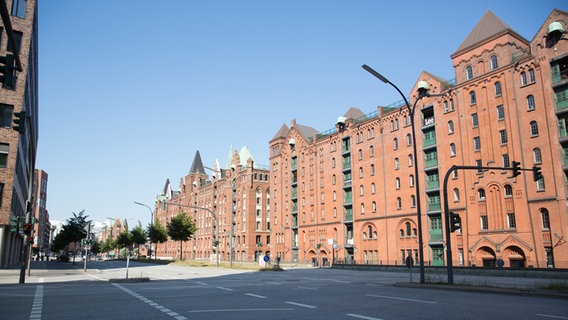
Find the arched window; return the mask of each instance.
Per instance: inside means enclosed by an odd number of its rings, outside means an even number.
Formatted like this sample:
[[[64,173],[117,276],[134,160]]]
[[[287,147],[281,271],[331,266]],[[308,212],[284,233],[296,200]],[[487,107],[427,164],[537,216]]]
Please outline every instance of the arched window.
[[[513,193],[511,185],[506,184],[504,187],[504,191],[505,197],[512,197]]]
[[[364,187],[362,184],[360,187],[360,196],[364,196]]]
[[[373,157],[374,155],[374,146],[370,146],[369,151],[370,156]]]
[[[530,68],[532,69],[529,69],[529,79],[530,83],[534,83],[535,81],[535,73],[534,69]]]
[[[454,196],[454,202],[459,202],[460,200],[460,195],[459,190],[458,188],[454,188],[453,190]]]
[[[547,209],[541,209],[542,225],[543,229],[547,229],[546,230],[550,229],[550,224],[549,213]]]
[[[373,176],[375,175],[375,168],[374,164],[371,164],[370,169],[372,177]]]
[[[376,189],[374,181],[371,185],[371,190],[372,194],[375,194],[376,193]]]
[[[402,207],[402,201],[400,197],[397,197],[396,201],[397,209],[401,209]]]
[[[526,72],[522,71],[524,72],[521,72],[521,85],[523,85],[523,86],[527,84],[527,81]]]
[[[466,70],[466,79],[469,80],[473,78],[473,70],[471,66],[467,66],[465,72]]]
[[[492,55],[490,59],[491,65],[491,69],[494,70],[498,68],[498,61],[497,56],[493,55],[493,57]]]
[[[358,153],[359,160],[362,160],[363,158],[363,152],[361,148],[360,150],[359,148]]]
[[[527,105],[528,111],[536,110],[535,109],[535,100],[533,95],[529,95],[528,97],[527,95]]]
[[[538,131],[538,125],[536,121],[531,121],[530,124],[530,132],[532,137],[538,136],[539,132]]]
[[[396,138],[394,138],[393,143],[394,150],[397,150],[398,148],[398,139]]]
[[[411,235],[411,226],[410,222],[406,222],[405,224],[406,230],[406,236],[410,237]]]
[[[400,178],[397,177],[395,180],[395,187],[398,191],[400,188]]]
[[[478,191],[478,200],[483,201],[485,201],[486,197],[485,190],[481,188]]]
[[[452,120],[448,121],[448,132],[449,134],[453,134],[454,132],[454,124]]]
[[[452,157],[456,156],[456,147],[454,143],[450,143],[450,156]]]
[[[469,93],[470,97],[470,103],[471,105],[476,104],[476,95],[474,91],[472,91]]]
[[[376,213],[377,205],[376,206],[376,201],[373,201],[372,204],[372,212],[375,213]]]
[[[538,148],[534,148],[533,151],[534,164],[538,164],[542,163],[542,157],[541,150]]]
[[[368,226],[367,230],[368,229],[369,238],[371,238],[371,236],[373,233],[372,226]]]
[[[412,138],[411,134],[407,134],[407,145],[410,146],[412,145]]]
[[[415,183],[414,179],[414,175],[411,174],[409,177],[409,186],[412,187],[413,187]]]
[[[497,82],[494,84],[495,96],[501,96],[502,94],[502,88],[500,82]]]
[[[400,168],[399,159],[400,158],[395,158],[394,161],[395,166],[395,170],[398,170]]]
[[[413,166],[413,156],[414,155],[410,154],[408,156],[408,166],[411,167]]]
[[[414,207],[412,208],[416,207],[416,199],[415,195],[411,195],[410,199],[411,201],[411,207]]]

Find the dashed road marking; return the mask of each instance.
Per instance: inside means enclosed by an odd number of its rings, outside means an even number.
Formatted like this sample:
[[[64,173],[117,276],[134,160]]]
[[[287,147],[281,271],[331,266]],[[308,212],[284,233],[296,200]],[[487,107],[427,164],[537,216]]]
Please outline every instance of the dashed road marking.
[[[172,317],[176,319],[177,320],[187,320],[187,318],[169,309],[156,303],[153,301],[139,294],[135,293],[135,292],[120,285],[115,283],[113,283],[114,286],[138,299],[143,302]]]
[[[258,295],[250,293],[245,293],[245,295],[258,298],[264,299],[268,298],[266,296]]]
[[[29,319],[32,320],[41,320],[42,313],[43,297],[43,285],[37,285],[33,303],[32,308]]]
[[[316,306],[315,306],[304,304],[288,301],[286,302],[285,303],[301,307],[308,308],[312,308],[310,309],[317,308]]]

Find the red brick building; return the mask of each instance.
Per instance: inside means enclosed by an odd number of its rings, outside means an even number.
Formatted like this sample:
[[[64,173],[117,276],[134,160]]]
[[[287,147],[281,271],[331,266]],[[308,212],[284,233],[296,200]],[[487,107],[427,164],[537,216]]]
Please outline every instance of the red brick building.
[[[453,165],[509,168],[515,160],[528,170],[513,178],[511,170],[457,170],[450,175],[447,188],[449,209],[462,217],[461,229],[451,234],[453,265],[493,267],[503,261],[505,267],[568,267],[568,222],[567,205],[568,135],[565,128],[568,115],[568,13],[554,9],[529,42],[488,10],[451,57],[456,76],[455,80],[445,80],[426,72],[419,75],[409,99],[411,105],[419,99],[418,89],[428,85],[429,93],[443,96],[421,98],[416,105],[415,119],[418,153],[414,156],[410,115],[405,105],[382,107],[368,114],[354,108],[349,109],[331,130],[321,132],[293,121],[290,127],[284,125],[270,142],[271,220],[271,255],[290,261],[326,263],[331,260],[375,264],[402,264],[409,254],[418,262],[418,232],[416,182],[420,183],[421,219],[425,265],[444,265],[446,261],[443,203],[443,179]],[[543,178],[533,181],[532,166],[540,166]],[[414,172],[417,164],[419,172],[418,178]]]
[[[183,211],[189,214],[197,226],[197,231],[193,238],[182,245],[182,259],[190,259],[216,261],[214,241],[218,240],[219,250],[219,260],[224,261],[246,262],[257,260],[259,255],[269,254],[271,241],[270,230],[270,197],[268,177],[268,170],[257,167],[249,150],[245,147],[238,152],[230,153],[225,167],[215,166],[210,177],[206,172],[198,150],[196,153],[190,171],[184,178],[180,179],[179,190],[174,191],[168,178],[161,194],[157,197],[155,213],[155,219],[165,227],[172,217]],[[157,258],[180,258],[180,242],[170,240],[163,244],[158,244],[156,252]]]
[[[37,2],[33,0],[6,0],[5,4],[10,15],[10,24],[2,22],[0,29],[0,57],[18,56],[21,63],[21,70],[15,72],[16,79],[12,88],[4,83],[0,84],[0,267],[8,266],[20,261],[24,237],[10,230],[10,218],[20,218],[22,222],[26,217],[27,203],[36,203],[32,192],[38,136],[38,35]],[[25,127],[22,133],[12,129],[15,113],[25,112],[21,124]],[[8,35],[9,25],[11,25],[13,33]],[[9,37],[14,40],[15,45],[10,44]],[[17,69],[17,59],[15,65]]]

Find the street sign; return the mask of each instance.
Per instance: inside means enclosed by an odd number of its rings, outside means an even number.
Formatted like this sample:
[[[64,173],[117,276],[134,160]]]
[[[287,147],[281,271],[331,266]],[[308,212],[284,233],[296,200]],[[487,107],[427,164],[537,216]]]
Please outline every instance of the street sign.
[[[267,255],[265,255],[263,259],[265,261],[263,262],[268,262],[270,259],[271,258]]]

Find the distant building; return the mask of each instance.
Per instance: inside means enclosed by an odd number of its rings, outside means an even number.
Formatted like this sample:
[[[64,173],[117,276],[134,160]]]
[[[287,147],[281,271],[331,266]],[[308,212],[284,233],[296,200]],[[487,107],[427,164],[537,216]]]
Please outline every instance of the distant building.
[[[45,171],[38,169],[35,170],[33,190],[35,202],[32,208],[32,215],[37,222],[35,225],[35,232],[33,236],[34,242],[32,249],[33,254],[42,256],[49,254],[50,248],[51,224],[49,219],[49,215],[46,204],[47,204],[47,197],[48,175]]]
[[[174,191],[168,178],[161,194],[156,199],[155,219],[165,227],[172,217],[183,211],[189,214],[198,226],[197,232],[191,240],[184,243],[180,253],[180,242],[170,240],[157,246],[156,255],[159,259],[178,259],[181,253],[183,259],[190,259],[216,261],[216,253],[214,244],[218,243],[220,261],[250,262],[270,253],[271,244],[270,225],[270,197],[268,176],[268,170],[259,168],[247,148],[243,147],[240,151],[230,151],[225,168],[215,167],[211,176],[206,173],[199,151],[196,152],[190,171],[185,178],[180,179],[179,190]],[[219,229],[217,234],[217,220]]]
[[[19,262],[23,242],[23,238],[15,232],[10,232],[10,218],[16,218],[25,219],[27,203],[34,203],[32,189],[38,138],[38,33],[37,0],[31,0],[23,1],[4,1],[10,14],[10,20],[13,31],[13,36],[8,34],[8,25],[2,21],[0,39],[0,56],[14,55],[18,54],[22,67],[21,71],[16,72],[17,79],[13,88],[8,88],[4,82],[0,88],[0,266],[4,267]],[[19,127],[24,127],[23,134],[12,129],[14,113],[26,112]],[[9,38],[14,39],[15,47],[10,43]]]
[[[290,127],[284,124],[270,142],[271,217],[272,255],[282,257],[283,261],[328,263],[332,260],[350,263],[381,264],[404,264],[408,255],[419,263],[416,182],[420,183],[421,219],[425,265],[443,266],[446,262],[443,202],[443,179],[452,165],[511,168],[513,160],[527,170],[512,179],[512,170],[460,170],[451,175],[447,189],[450,210],[460,215],[462,223],[461,229],[451,234],[452,265],[494,267],[502,262],[505,267],[551,267],[568,268],[568,217],[567,208],[568,134],[566,128],[568,116],[568,13],[554,9],[530,41],[521,36],[491,12],[487,12],[451,57],[456,76],[455,80],[445,80],[426,72],[420,74],[410,94],[411,106],[418,98],[417,89],[427,83],[431,94],[444,94],[444,97],[426,97],[418,102],[415,117],[418,153],[414,156],[410,116],[404,104],[378,108],[368,115],[355,108],[349,109],[331,130],[320,132],[293,120]],[[542,178],[533,181],[533,166],[541,167]],[[415,177],[414,166],[418,166],[419,176]]]

